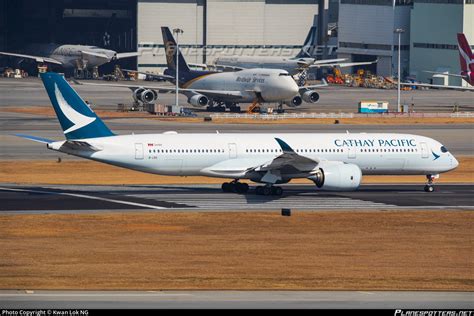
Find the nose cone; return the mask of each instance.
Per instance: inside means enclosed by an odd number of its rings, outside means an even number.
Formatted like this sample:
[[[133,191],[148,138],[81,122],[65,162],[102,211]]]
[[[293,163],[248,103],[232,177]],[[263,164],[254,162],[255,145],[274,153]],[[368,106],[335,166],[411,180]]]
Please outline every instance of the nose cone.
[[[289,93],[293,96],[297,95],[299,93],[299,89],[296,83],[291,77],[287,77],[287,84]]]
[[[452,159],[451,163],[452,169],[454,169],[458,167],[459,165],[459,163],[457,159],[453,156]]]

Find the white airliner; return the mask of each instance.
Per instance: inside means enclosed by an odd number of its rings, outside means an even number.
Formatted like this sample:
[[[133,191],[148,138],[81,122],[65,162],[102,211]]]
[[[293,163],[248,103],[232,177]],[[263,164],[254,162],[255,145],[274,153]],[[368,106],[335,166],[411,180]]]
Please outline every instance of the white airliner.
[[[261,134],[239,133],[191,134],[179,134],[175,132],[167,132],[160,134],[126,135],[115,135],[86,104],[61,75],[54,73],[43,73],[41,77],[67,140],[56,141],[25,135],[18,136],[46,144],[49,149],[125,168],[155,174],[182,176],[203,176],[232,179],[234,181],[224,183],[221,188],[227,192],[246,193],[249,189],[249,185],[238,181],[245,178],[265,185],[256,187],[256,193],[266,195],[282,195],[282,188],[274,184],[286,183],[295,178],[305,178],[314,182],[318,189],[340,191],[358,189],[363,174],[390,175],[426,175],[428,182],[425,187],[426,192],[433,192],[433,181],[439,173],[446,172],[458,167],[458,162],[439,141],[426,137],[406,134],[380,133],[368,134],[364,133],[298,134],[275,133]]]
[[[219,57],[214,60],[214,66],[226,70],[240,70],[254,68],[283,69],[287,71],[292,76],[296,75],[310,68],[318,68],[349,67],[368,65],[379,62],[377,60],[364,62],[347,62],[345,58],[328,59],[318,60],[312,57],[309,52],[316,44],[316,27],[312,26],[300,51],[296,56],[292,57],[268,56],[232,56],[228,57],[224,56]]]
[[[85,68],[92,69],[93,67],[100,66],[104,64],[115,60],[139,56],[141,54],[137,52],[118,53],[115,51],[94,46],[86,45],[73,45],[67,44],[63,45],[55,44],[30,44],[26,50],[32,54],[26,54],[10,52],[0,52],[0,55],[9,56],[25,59],[30,59],[40,63],[52,64],[61,66],[66,69],[73,68]]]

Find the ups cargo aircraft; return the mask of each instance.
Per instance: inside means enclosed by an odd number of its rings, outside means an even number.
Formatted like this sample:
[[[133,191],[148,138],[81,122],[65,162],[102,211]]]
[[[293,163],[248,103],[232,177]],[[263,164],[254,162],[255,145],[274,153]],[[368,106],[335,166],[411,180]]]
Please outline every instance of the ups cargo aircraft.
[[[66,140],[57,141],[26,135],[19,136],[45,144],[49,149],[121,167],[149,173],[179,176],[203,176],[234,179],[221,185],[224,192],[247,193],[249,185],[238,180],[245,179],[264,184],[256,187],[255,193],[266,195],[282,195],[282,188],[276,184],[286,183],[295,178],[305,178],[315,183],[317,189],[339,191],[354,190],[359,187],[363,174],[386,175],[425,175],[428,181],[424,191],[433,192],[433,181],[440,173],[450,171],[458,166],[458,161],[442,144],[431,138],[416,135],[388,133],[312,133],[298,134],[276,133],[259,134],[243,133],[187,134],[178,133],[115,135],[73,89],[61,75],[54,73],[43,73],[41,77],[64,133]]]
[[[319,94],[311,88],[326,86],[328,83],[299,87],[287,71],[279,69],[252,68],[233,72],[199,71],[190,69],[181,52],[178,50],[179,66],[179,92],[185,95],[188,99],[188,103],[196,107],[215,107],[221,109],[227,107],[233,110],[241,110],[237,107],[237,103],[257,103],[274,102],[293,107],[301,105],[303,101],[310,103],[316,103],[319,99]],[[151,86],[122,84],[101,84],[107,86],[132,88],[134,99],[146,103],[154,103],[158,97],[158,91],[169,92],[175,92],[175,87]],[[174,83],[176,82],[176,43],[168,27],[162,27],[162,32],[165,48],[168,68],[164,72],[164,78]],[[102,85],[98,84],[79,82],[85,85]]]

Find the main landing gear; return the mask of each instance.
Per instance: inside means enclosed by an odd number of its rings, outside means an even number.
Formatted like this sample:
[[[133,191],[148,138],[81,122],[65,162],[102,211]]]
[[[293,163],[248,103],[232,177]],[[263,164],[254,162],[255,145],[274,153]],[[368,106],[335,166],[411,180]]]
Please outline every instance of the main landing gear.
[[[223,192],[230,193],[235,193],[244,194],[249,191],[249,185],[245,183],[242,183],[237,180],[233,180],[235,181],[223,183],[221,187]],[[281,196],[283,193],[283,189],[280,187],[269,185],[265,185],[263,186],[257,186],[255,190],[256,195],[261,195],[268,196],[272,195],[277,196]]]
[[[425,184],[424,191],[427,192],[433,192],[434,190],[434,179],[437,177],[433,175],[426,175],[427,181],[426,186]]]
[[[222,184],[222,188],[223,192],[229,192],[242,194],[243,193],[247,193],[249,189],[249,185],[245,183],[237,182],[239,181],[235,180],[231,182],[227,182]]]

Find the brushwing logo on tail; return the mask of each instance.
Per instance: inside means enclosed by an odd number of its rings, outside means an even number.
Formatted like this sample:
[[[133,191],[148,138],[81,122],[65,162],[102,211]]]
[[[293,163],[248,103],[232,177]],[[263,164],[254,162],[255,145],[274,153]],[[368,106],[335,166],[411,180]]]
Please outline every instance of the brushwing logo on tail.
[[[96,117],[90,117],[82,114],[78,112],[74,109],[72,107],[64,98],[56,83],[55,84],[55,95],[58,105],[62,112],[70,122],[75,124],[63,132],[65,134],[74,131],[88,125],[96,120]]]

